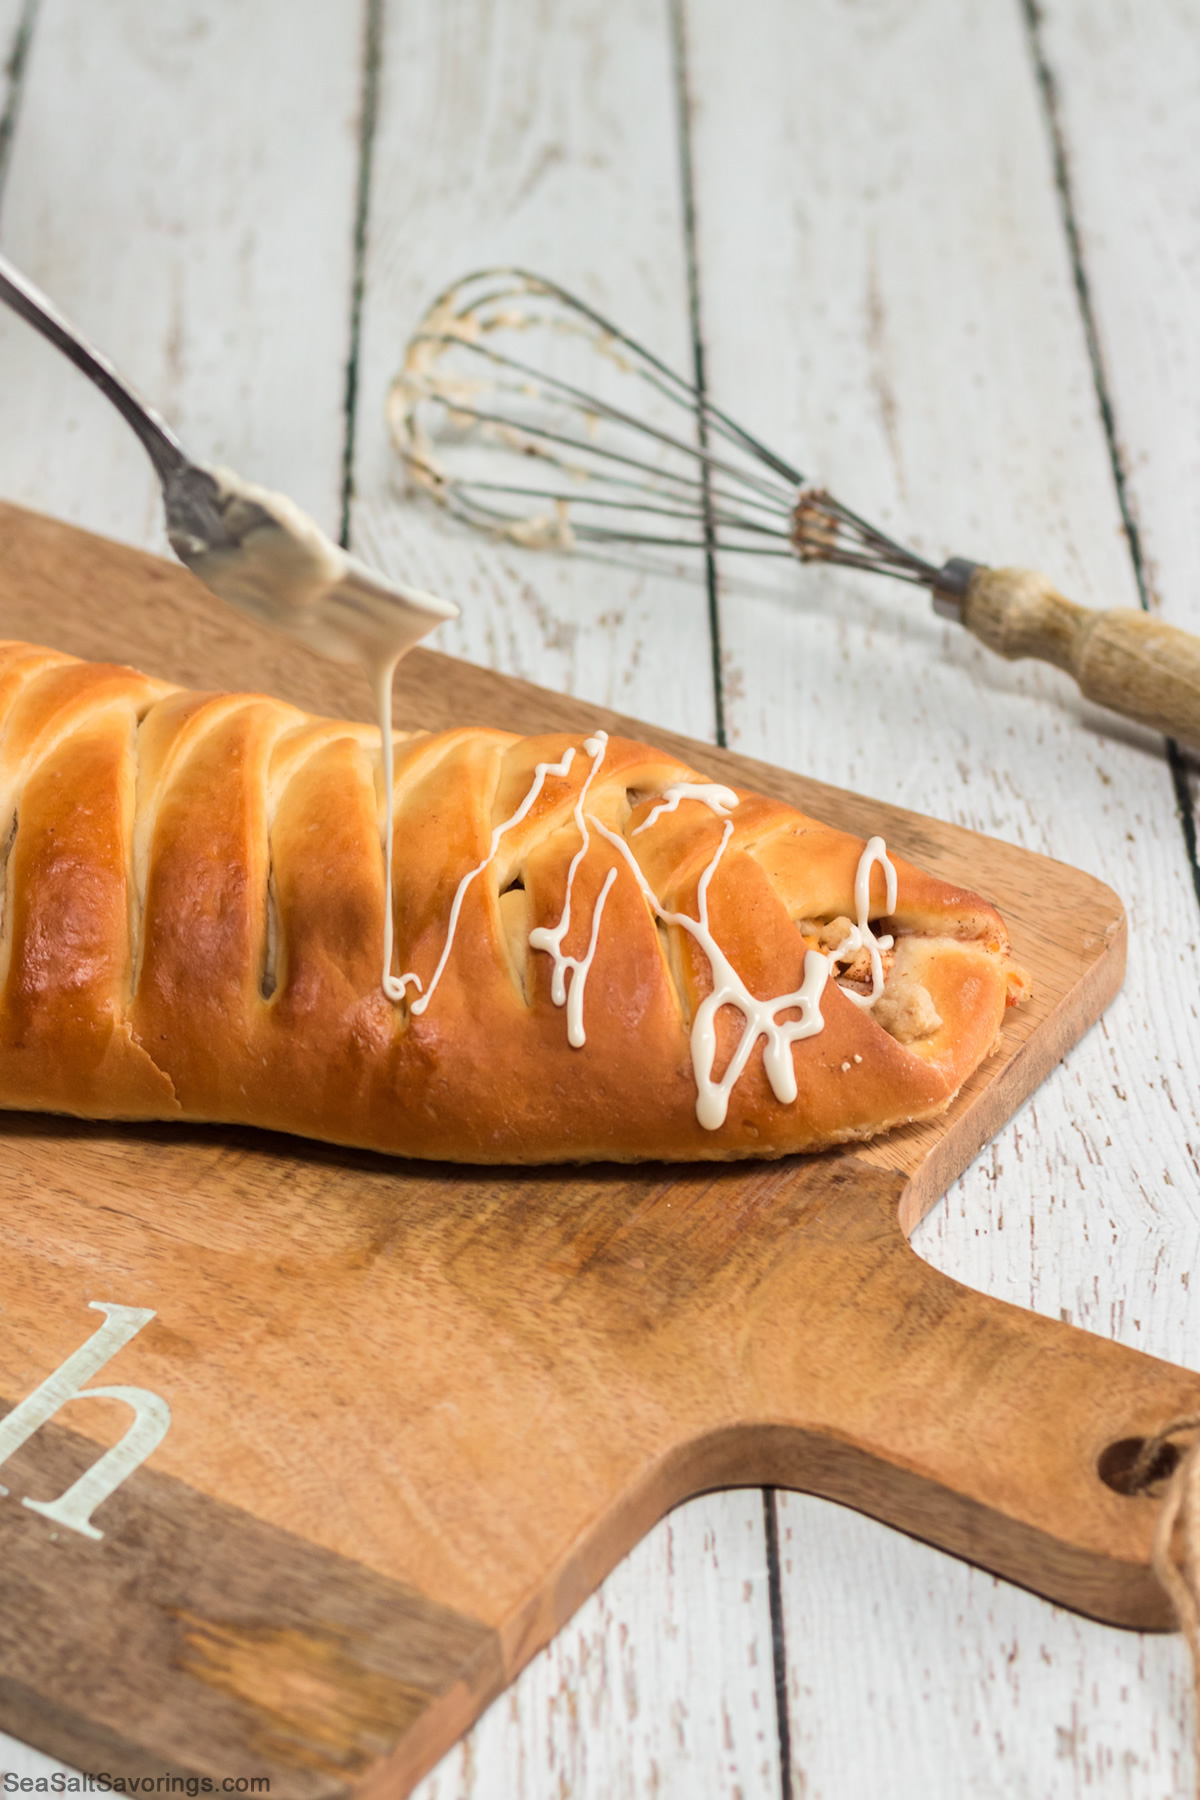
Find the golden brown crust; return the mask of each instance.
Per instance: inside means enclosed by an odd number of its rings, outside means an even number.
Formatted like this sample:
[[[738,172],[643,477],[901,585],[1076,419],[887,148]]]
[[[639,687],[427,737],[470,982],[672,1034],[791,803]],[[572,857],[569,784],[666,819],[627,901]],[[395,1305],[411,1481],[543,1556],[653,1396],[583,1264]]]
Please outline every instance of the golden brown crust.
[[[547,777],[535,802],[464,895],[451,951],[426,1011],[387,1000],[379,984],[384,902],[378,733],[364,725],[318,720],[265,696],[188,694],[135,672],[18,644],[0,644],[0,839],[5,863],[0,945],[0,1104],[103,1117],[232,1121],[408,1155],[480,1162],[772,1156],[855,1138],[942,1110],[996,1040],[1012,973],[1004,924],[988,903],[893,858],[899,879],[889,989],[900,1042],[832,980],[819,1001],[825,1029],[792,1047],[796,1101],[776,1099],[757,1044],[716,1131],[700,1126],[688,1032],[712,981],[709,960],[688,931],[658,922],[626,857],[596,828],[574,879],[568,954],[584,954],[602,887],[613,869],[585,994],[586,1044],[574,1050],[551,992],[552,957],[528,946],[529,931],[557,926],[580,837],[573,811],[593,761],[579,740],[471,730],[396,738],[395,972],[415,971],[427,989],[446,942],[449,911],[463,876],[487,858],[493,832],[529,795],[537,767],[576,752],[567,775]],[[753,995],[768,999],[799,988],[813,929],[854,914],[854,881],[864,844],[772,799],[743,793],[707,894],[713,936]],[[640,830],[669,785],[704,779],[658,750],[613,738],[587,797],[587,815],[624,842],[663,909],[698,916],[700,880],[721,847],[725,821],[693,799]],[[736,1047],[744,1021],[731,1006],[717,1015],[718,1076]],[[885,908],[883,870],[872,870],[872,916]]]

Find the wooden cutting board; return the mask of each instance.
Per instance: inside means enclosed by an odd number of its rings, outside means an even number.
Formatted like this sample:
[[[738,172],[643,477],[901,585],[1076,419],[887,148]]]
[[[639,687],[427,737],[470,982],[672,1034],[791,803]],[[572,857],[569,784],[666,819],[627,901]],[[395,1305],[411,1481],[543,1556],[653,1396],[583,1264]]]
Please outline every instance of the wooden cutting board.
[[[707,1487],[770,1483],[832,1496],[1096,1618],[1146,1628],[1170,1623],[1147,1563],[1156,1504],[1119,1488],[1142,1437],[1200,1402],[1199,1376],[974,1293],[925,1266],[905,1234],[1107,1004],[1123,976],[1125,921],[1117,896],[1093,878],[1031,853],[657,731],[432,653],[416,652],[400,671],[396,718],[401,725],[481,722],[521,730],[619,728],[664,744],[715,777],[762,789],[982,891],[1000,905],[1035,989],[1032,1003],[1008,1016],[1002,1047],[942,1119],[848,1151],[760,1166],[483,1170],[410,1164],[242,1130],[91,1125],[38,1116],[0,1115],[0,1414],[48,1415],[0,1465],[0,1727],[88,1770],[269,1777],[273,1796],[407,1791],[667,1508]],[[260,687],[316,710],[370,718],[364,682],[239,621],[179,568],[15,509],[0,506],[0,632],[142,667],[193,686]],[[164,1436],[130,1473],[96,1465],[137,1418],[151,1440],[170,1409]],[[133,1390],[127,1399],[86,1394],[52,1406],[84,1382]]]

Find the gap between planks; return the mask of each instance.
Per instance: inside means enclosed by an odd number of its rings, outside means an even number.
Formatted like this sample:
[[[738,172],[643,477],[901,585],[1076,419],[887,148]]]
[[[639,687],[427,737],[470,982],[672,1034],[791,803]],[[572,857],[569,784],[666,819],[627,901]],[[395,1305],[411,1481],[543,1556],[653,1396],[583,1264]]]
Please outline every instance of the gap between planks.
[[[350,547],[359,384],[359,366],[374,149],[379,109],[379,92],[383,53],[383,0],[366,0],[364,15],[362,79],[358,142],[358,164],[355,197],[352,276],[349,315],[350,320],[345,385],[341,504],[339,542],[344,549]]]
[[[13,0],[6,0],[0,7],[0,52],[4,59],[0,67],[0,207],[3,202],[4,188],[19,111],[25,72],[30,51],[39,0],[23,0],[19,10]]]
[[[1152,609],[1140,533],[1131,498],[1116,417],[1116,408],[1100,342],[1072,183],[1071,168],[1059,99],[1059,82],[1049,62],[1043,38],[1042,17],[1037,0],[1020,0],[1037,87],[1053,162],[1055,182],[1064,234],[1071,262],[1075,291],[1117,498],[1140,605],[1148,614]],[[1193,889],[1200,907],[1200,872],[1196,827],[1186,759],[1177,740],[1167,737],[1164,743]]]
[[[698,398],[696,410],[696,437],[702,450],[708,449],[708,432],[704,409],[707,393],[706,364],[697,233],[697,208],[692,150],[692,106],[684,0],[669,0],[672,65],[678,134],[684,250],[687,278],[688,317],[693,378]],[[716,744],[727,747],[723,685],[719,590],[716,554],[716,537],[709,466],[701,463],[701,507],[703,518],[704,565],[713,690]]]

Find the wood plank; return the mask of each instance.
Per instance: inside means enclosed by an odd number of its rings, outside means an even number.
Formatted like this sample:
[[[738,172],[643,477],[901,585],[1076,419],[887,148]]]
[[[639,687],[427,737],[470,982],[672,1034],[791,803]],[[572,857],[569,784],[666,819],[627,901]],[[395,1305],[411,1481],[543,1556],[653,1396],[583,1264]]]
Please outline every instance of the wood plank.
[[[427,504],[397,506],[402,480],[383,416],[383,400],[402,362],[406,338],[441,287],[471,270],[499,262],[530,266],[574,286],[603,308],[622,299],[635,324],[680,360],[688,354],[688,315],[666,15],[630,0],[587,0],[546,11],[474,0],[395,2],[387,6],[360,367],[363,395],[353,525],[355,547],[379,565],[460,600],[464,619],[442,635],[443,648],[477,662],[707,738],[714,718],[705,599],[692,584],[495,544],[447,519]]]
[[[357,13],[328,0],[307,8],[302,32],[285,0],[248,8],[211,4],[179,11],[123,0],[99,10],[83,0],[46,0],[41,6],[4,203],[5,252],[50,294],[157,405],[197,454],[284,489],[335,531],[339,518],[345,366],[348,350],[360,39]],[[141,448],[110,406],[23,323],[6,315],[0,325],[6,428],[0,451],[0,492],[137,543],[165,546],[159,490]],[[262,104],[265,69],[271,69],[271,106]]]
[[[789,1606],[788,1679],[792,1764],[807,1800],[845,1800],[878,1793],[880,1758],[874,1733],[887,1734],[888,1785],[896,1794],[1030,1794],[1046,1800],[1076,1800],[1081,1793],[1120,1800],[1188,1794],[1191,1771],[1189,1660],[1180,1639],[1105,1630],[847,1512],[789,1493],[780,1548]],[[900,1618],[904,1618],[905,1681],[897,1681],[895,1665]],[[853,1680],[831,1681],[824,1670],[829,1663],[854,1671]]]
[[[687,305],[666,15],[625,0],[537,9],[421,0],[384,7],[379,126],[375,143],[360,368],[361,395],[352,522],[354,547],[384,567],[461,600],[464,617],[441,646],[477,662],[708,738],[714,721],[704,597],[684,584],[538,556],[466,534],[424,506],[401,507],[398,469],[382,417],[382,400],[400,364],[405,337],[441,285],[491,261],[522,261],[556,274],[604,304],[629,293],[643,328],[682,358],[687,352]],[[761,1568],[765,1554],[758,1502],[743,1496],[711,1495],[690,1503],[685,1530],[663,1525],[642,1548],[637,1570],[624,1566],[429,1783],[429,1800],[469,1774],[481,1795],[516,1792],[516,1774],[539,1793],[568,1769],[603,1793],[619,1788],[627,1757],[662,1781],[689,1781],[693,1765],[726,1791],[753,1790],[764,1754],[759,1734],[772,1702],[769,1611],[763,1582],[712,1631],[715,1567]],[[605,1620],[604,1642],[618,1642],[626,1679],[604,1683],[592,1678],[596,1618]],[[638,1694],[636,1727],[625,1710],[631,1686]],[[707,1734],[724,1717],[730,1721],[719,1746]]]
[[[1135,604],[1019,9],[888,8],[884,19],[830,6],[806,16],[752,4],[732,40],[714,6],[690,5],[704,317],[714,395],[846,499],[935,558],[951,552],[1044,567],[1089,604]],[[955,1189],[916,1240],[923,1253],[972,1284],[1195,1363],[1195,1304],[1180,1284],[1194,1260],[1195,1120],[1184,1071],[1195,1066],[1197,1024],[1187,996],[1196,913],[1168,775],[1153,741],[1086,708],[1063,678],[1029,665],[1002,665],[929,616],[918,596],[815,569],[745,577],[721,571],[732,740],[740,747],[913,802],[1079,862],[1112,880],[1129,903],[1132,927],[1128,986],[1103,1025]],[[787,1585],[788,1642],[803,1672],[791,1712],[797,1776],[821,1793],[866,1794],[891,1778],[894,1737],[882,1720],[904,1712],[920,1720],[925,1792],[963,1792],[962,1770],[937,1754],[946,1689],[922,1683],[909,1649],[926,1564],[890,1539],[871,1564],[887,1559],[888,1585],[852,1604],[878,1622],[878,1707],[868,1709],[856,1660],[814,1653],[802,1575]],[[1020,1605],[975,1582],[965,1617],[945,1615],[937,1651],[955,1717],[979,1718],[971,1672],[987,1663],[997,1617],[1028,1619]],[[1017,1640],[1025,1664],[1046,1652],[1055,1717],[1102,1730],[1082,1669],[1105,1635],[1044,1615],[1035,1640]],[[1147,1685],[1113,1717],[1122,1766],[1148,1768],[1182,1753],[1173,1692]],[[782,1500],[781,1515],[833,1561],[843,1538],[813,1504]],[[1154,107],[1156,58],[1130,57],[1125,39],[1126,81]],[[1025,1765],[1039,1793],[1059,1779],[1053,1739]],[[997,1729],[1018,1740],[1028,1703],[1013,1694]],[[1004,1779],[980,1753],[975,1784]],[[1129,236],[1120,235],[1112,255],[1136,265]],[[851,1776],[844,1760],[848,1734],[861,1744]],[[1124,155],[1125,137],[1111,131],[1105,156]],[[1101,1792],[1125,1792],[1109,1767]]]
[[[1197,629],[1196,547],[1186,528],[1200,448],[1200,419],[1195,402],[1196,93],[1200,59],[1196,22],[1185,6],[1137,9],[1113,0],[1087,7],[1056,0],[1039,8],[1039,42],[1054,78],[1059,127],[1065,138],[1071,196],[1131,513],[1137,526],[1150,603],[1175,622]],[[1091,1221],[1071,1200],[1038,1222],[1038,1267],[1009,1276],[1010,1257],[975,1238],[973,1261],[983,1284],[1024,1304],[1033,1303],[1183,1362],[1194,1362],[1200,1318],[1189,1278],[1199,1251],[1193,1170],[1181,1186],[1173,1168],[1137,1183],[1137,1205]],[[1049,1640],[1029,1621],[1030,1656],[1058,1665],[1048,1699],[1063,1756],[1050,1779],[1065,1795],[1076,1778],[1113,1794],[1186,1791],[1193,1778],[1196,1732],[1183,1644],[1130,1641],[1053,1615]],[[1180,1129],[1195,1144],[1197,1125],[1186,1052],[1159,1043],[1148,1033],[1144,1057],[1150,1077],[1179,1109]],[[1023,1695],[998,1683],[993,1704],[997,1735],[1019,1752]],[[998,1590],[985,1601],[1004,1641],[1014,1635],[1008,1609],[1020,1609],[1021,1597]],[[1121,1089],[1107,1104],[1115,1112],[1138,1107],[1141,1094]],[[1082,1231],[1090,1248],[1082,1269],[1068,1241]],[[1060,1167],[1072,1154],[1060,1135],[1050,1154]],[[1105,1265],[1111,1260],[1124,1274],[1113,1281]],[[1025,1228],[1008,1209],[1007,1229]],[[951,1228],[967,1239],[965,1218]]]
[[[1200,480],[1200,355],[1193,328],[1200,297],[1200,181],[1200,23],[1193,9],[1177,3],[1142,9],[1124,0],[1085,5],[1076,0],[1055,0],[1042,8],[1039,41],[1051,71],[1069,158],[1071,193],[1130,500],[1139,529],[1151,602],[1167,617],[1194,630],[1200,625],[1200,549],[1186,503]]]

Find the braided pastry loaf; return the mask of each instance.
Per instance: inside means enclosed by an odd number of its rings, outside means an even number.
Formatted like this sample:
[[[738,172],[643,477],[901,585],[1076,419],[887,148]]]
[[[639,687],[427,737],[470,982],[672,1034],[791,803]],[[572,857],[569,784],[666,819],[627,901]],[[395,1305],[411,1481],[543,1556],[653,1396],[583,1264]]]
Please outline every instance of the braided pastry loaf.
[[[1001,918],[987,903],[897,860],[889,909],[887,856],[774,800],[710,786],[666,754],[624,739],[522,738],[481,728],[396,736],[395,943],[387,996],[382,983],[385,901],[380,736],[371,726],[314,718],[269,697],[185,692],[124,667],[84,663],[50,649],[0,643],[0,840],[4,880],[0,946],[0,1105],[97,1117],[241,1122],[411,1156],[479,1162],[762,1157],[818,1148],[939,1112],[994,1045],[1015,975]],[[865,924],[889,910],[887,938]]]

